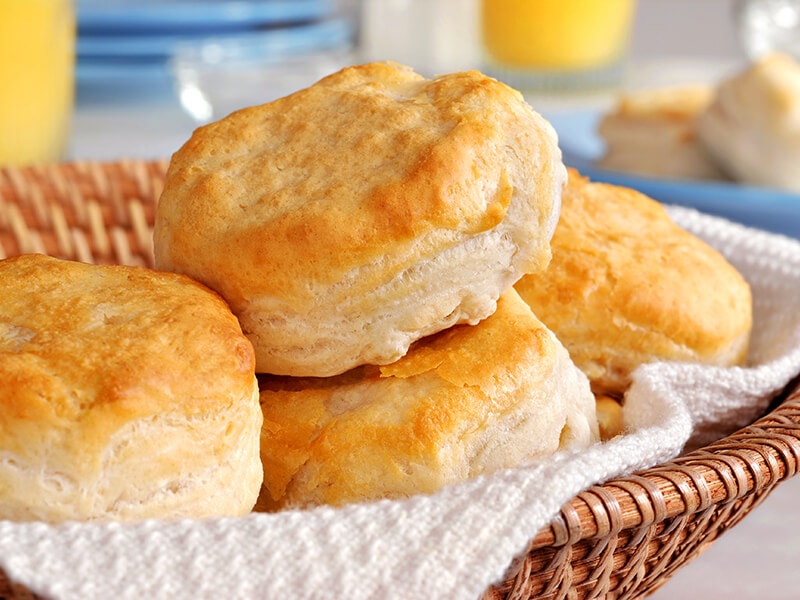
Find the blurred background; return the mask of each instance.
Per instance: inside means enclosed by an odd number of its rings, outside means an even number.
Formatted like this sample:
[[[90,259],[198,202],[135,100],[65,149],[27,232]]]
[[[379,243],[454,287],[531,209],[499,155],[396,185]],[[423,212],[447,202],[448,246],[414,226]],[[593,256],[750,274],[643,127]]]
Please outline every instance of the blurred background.
[[[5,0],[0,5],[0,77],[16,84],[0,92],[0,164],[75,158],[156,158],[169,156],[197,125],[222,116],[239,107],[265,102],[307,85],[343,65],[370,60],[396,59],[428,75],[469,68],[479,68],[523,90],[538,111],[550,113],[581,106],[603,107],[617,90],[667,83],[717,79],[767,47],[785,45],[797,38],[799,0]],[[40,147],[29,143],[40,136]]]
[[[71,160],[166,159],[182,145],[195,128],[239,108],[263,103],[293,92],[346,65],[375,60],[395,60],[429,76],[475,67],[521,90],[529,102],[555,126],[566,161],[592,177],[636,187],[662,201],[689,205],[757,227],[800,237],[795,196],[728,185],[677,186],[673,182],[623,179],[594,167],[605,146],[597,134],[598,119],[614,105],[621,92],[695,83],[716,84],[771,49],[780,49],[800,57],[800,0],[1,0],[0,5],[0,80],[15,83],[0,88],[0,165]]]
[[[235,108],[267,101],[308,84],[343,65],[357,61],[391,59],[406,63],[427,75],[474,67],[489,71],[482,39],[483,0],[75,0],[77,18],[75,111],[67,157],[152,158],[169,156],[198,124],[223,116]],[[629,52],[623,52],[622,77],[604,86],[559,91],[542,85],[526,91],[537,109],[550,111],[603,101],[615,86],[708,77],[743,60],[745,53],[736,21],[736,0],[624,0],[630,4]],[[569,0],[577,5],[608,6],[607,0]],[[513,15],[515,0],[495,0],[499,6]],[[564,10],[565,0],[548,0]],[[540,22],[546,13],[529,17]],[[134,131],[134,135],[120,137],[122,131]]]
[[[79,103],[129,100],[171,91],[175,83],[184,84],[181,76],[192,69],[202,82],[215,80],[223,69],[231,73],[230,86],[239,75],[238,92],[245,102],[262,100],[294,87],[299,69],[322,70],[318,62],[351,60],[347,52],[358,51],[359,60],[391,59],[404,62],[429,75],[459,69],[484,67],[481,18],[493,2],[519,21],[517,6],[538,3],[522,0],[329,0],[75,0],[78,28],[76,77]],[[630,33],[630,56],[636,59],[688,58],[731,59],[745,54],[736,19],[737,0],[625,0],[633,17]],[[571,10],[570,19],[593,4],[599,7],[591,16],[596,20],[617,0],[598,2],[583,0],[550,0],[551,12]],[[542,22],[551,16],[539,9],[528,18]],[[259,71],[266,74],[259,82],[245,80]],[[295,69],[279,69],[281,62],[292,62]],[[608,38],[608,22],[600,23],[602,34]],[[231,98],[237,90],[228,90]]]

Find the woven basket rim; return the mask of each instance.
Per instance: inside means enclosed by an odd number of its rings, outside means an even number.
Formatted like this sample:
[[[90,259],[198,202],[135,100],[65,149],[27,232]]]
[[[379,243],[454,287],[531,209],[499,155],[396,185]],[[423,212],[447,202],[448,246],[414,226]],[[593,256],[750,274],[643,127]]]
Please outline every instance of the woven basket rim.
[[[562,510],[562,514],[537,534],[530,544],[531,549],[546,546],[557,546],[576,541],[604,537],[624,529],[644,527],[682,515],[701,511],[713,504],[728,502],[747,494],[755,492],[793,476],[800,470],[800,378],[789,383],[767,412],[754,422],[718,440],[676,457],[672,460],[591,486],[569,501]],[[594,496],[601,498],[604,505],[600,510]],[[653,511],[641,510],[644,503],[650,504]],[[630,505],[634,505],[639,510],[629,511]]]
[[[524,597],[570,598],[597,597],[614,592],[614,597],[632,597],[655,589],[721,531],[735,522],[780,482],[795,475],[800,467],[800,378],[791,382],[763,417],[727,437],[659,465],[591,486],[565,504],[558,515],[532,539],[526,553],[513,562],[503,580],[485,592],[485,598]],[[112,162],[80,161],[18,168],[0,167],[0,258],[28,252],[38,252],[86,262],[152,265],[152,222],[168,165],[166,160],[125,160]],[[653,545],[656,535],[668,538],[669,559],[647,562],[645,544]],[[712,513],[719,522],[709,530]],[[623,572],[614,583],[614,571]]]

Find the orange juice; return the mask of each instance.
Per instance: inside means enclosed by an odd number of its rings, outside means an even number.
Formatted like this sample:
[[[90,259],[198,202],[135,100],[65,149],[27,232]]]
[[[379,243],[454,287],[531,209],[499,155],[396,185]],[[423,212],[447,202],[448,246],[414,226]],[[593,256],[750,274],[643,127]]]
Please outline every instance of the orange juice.
[[[64,153],[73,108],[75,23],[72,0],[0,0],[0,112],[0,165],[15,165],[60,160]]]
[[[485,49],[493,62],[516,68],[530,68],[564,71],[586,70],[605,67],[617,61],[625,51],[635,8],[635,0],[482,0],[482,26]]]

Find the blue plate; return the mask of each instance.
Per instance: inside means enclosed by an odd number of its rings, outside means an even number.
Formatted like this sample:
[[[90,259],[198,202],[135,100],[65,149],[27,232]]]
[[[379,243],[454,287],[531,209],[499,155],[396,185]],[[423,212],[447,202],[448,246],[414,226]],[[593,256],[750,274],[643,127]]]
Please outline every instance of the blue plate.
[[[279,24],[317,19],[331,13],[331,0],[131,0],[78,0],[76,6],[79,33],[132,33],[200,30],[204,31]]]
[[[564,162],[596,181],[602,181],[636,189],[655,199],[665,203],[686,206],[750,226],[800,239],[800,195],[788,192],[759,187],[723,182],[671,180],[629,174],[607,170],[594,166],[604,150],[603,143],[595,131],[601,115],[595,111],[575,111],[543,115],[552,123],[559,135],[559,144],[564,155]]]
[[[167,59],[177,45],[211,39],[242,41],[266,39],[274,40],[274,49],[303,50],[325,47],[347,42],[354,34],[352,21],[346,19],[335,19],[308,24],[262,30],[249,30],[211,36],[204,32],[196,32],[180,34],[166,33],[145,36],[133,35],[81,35],[77,43],[77,59],[86,58],[162,58]]]
[[[76,79],[87,82],[99,82],[129,77],[132,73],[138,79],[154,79],[159,77],[168,76],[166,63],[162,61],[138,61],[124,62],[113,60],[104,60],[87,60],[79,62],[76,66]]]
[[[173,83],[166,64],[162,61],[134,61],[126,62],[97,60],[79,61],[76,67],[76,103],[83,106],[92,105],[106,105],[110,103],[135,103],[174,96]]]

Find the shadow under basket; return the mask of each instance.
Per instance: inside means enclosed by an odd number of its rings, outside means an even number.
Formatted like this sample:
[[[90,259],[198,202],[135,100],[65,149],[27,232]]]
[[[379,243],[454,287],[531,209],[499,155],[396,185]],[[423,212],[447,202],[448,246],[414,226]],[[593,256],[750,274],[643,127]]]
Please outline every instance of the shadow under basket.
[[[558,515],[532,539],[526,552],[511,563],[502,581],[485,591],[483,600],[539,598],[553,599],[630,598],[644,597],[665,583],[680,567],[697,556],[725,531],[736,524],[780,483],[798,472],[800,461],[800,381],[794,381],[775,401],[768,413],[751,425],[727,437],[661,465],[590,487],[565,504]],[[153,266],[152,229],[156,202],[162,191],[167,161],[124,161],[111,163],[79,162],[32,167],[0,169],[0,258],[34,252],[91,263]],[[0,598],[37,598],[35,594],[11,579],[0,569]]]

